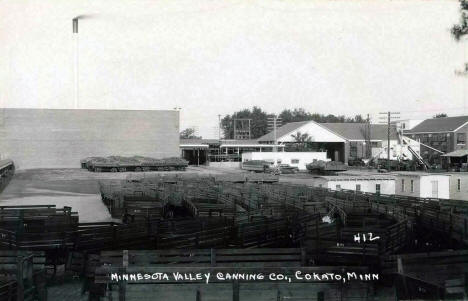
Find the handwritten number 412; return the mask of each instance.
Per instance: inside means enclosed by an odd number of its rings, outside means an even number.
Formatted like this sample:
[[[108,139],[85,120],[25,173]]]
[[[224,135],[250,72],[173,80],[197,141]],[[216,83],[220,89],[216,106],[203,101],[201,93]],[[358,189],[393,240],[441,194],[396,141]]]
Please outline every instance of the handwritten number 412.
[[[372,241],[376,240],[381,238],[378,236],[373,237],[373,233],[366,233],[368,234],[362,233],[364,234],[359,233],[354,235],[354,242],[356,242],[360,243],[362,238],[363,243],[364,241],[365,243],[367,239],[368,241]]]

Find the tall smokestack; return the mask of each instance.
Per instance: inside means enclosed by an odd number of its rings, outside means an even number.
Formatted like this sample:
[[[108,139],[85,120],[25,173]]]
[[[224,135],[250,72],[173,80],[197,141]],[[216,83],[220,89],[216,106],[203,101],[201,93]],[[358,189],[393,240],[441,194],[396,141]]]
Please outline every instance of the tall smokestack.
[[[74,109],[78,109],[79,105],[79,68],[78,70],[79,64],[79,49],[78,28],[78,23],[79,17],[76,17],[72,19],[73,36],[75,41],[75,50],[74,71],[74,79],[75,83],[74,88]]]

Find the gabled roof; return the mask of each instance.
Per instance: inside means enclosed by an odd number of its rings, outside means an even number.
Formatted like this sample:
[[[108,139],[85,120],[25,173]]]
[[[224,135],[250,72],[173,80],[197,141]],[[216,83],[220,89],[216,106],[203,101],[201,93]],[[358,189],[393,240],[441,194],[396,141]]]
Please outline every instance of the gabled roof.
[[[457,116],[455,117],[447,117],[428,119],[425,120],[410,130],[404,132],[406,133],[421,133],[444,132],[452,132],[454,131],[468,122],[468,116]]]
[[[277,138],[279,138],[286,135],[291,132],[292,132],[309,123],[314,121],[303,121],[301,122],[291,122],[284,125],[278,128],[277,127],[276,134]],[[274,134],[275,133],[271,132],[259,138],[258,139],[259,142],[263,142],[272,141],[274,140]]]
[[[323,126],[327,128],[337,134],[349,140],[366,140],[365,134],[367,123],[319,123]],[[387,125],[383,124],[371,124],[370,128],[371,135],[370,140],[386,140],[388,133]],[[394,125],[391,125],[390,134],[390,139],[397,139],[396,128]]]
[[[317,123],[321,126],[341,137],[348,140],[365,140],[366,127],[367,123]],[[302,122],[296,122],[288,123],[277,129],[277,138],[279,138],[297,130],[303,126],[313,121],[304,121]],[[371,140],[387,140],[387,125],[383,124],[371,124]],[[273,141],[274,139],[273,131],[257,139],[260,142]],[[390,139],[396,139],[397,135],[395,125],[391,125]]]

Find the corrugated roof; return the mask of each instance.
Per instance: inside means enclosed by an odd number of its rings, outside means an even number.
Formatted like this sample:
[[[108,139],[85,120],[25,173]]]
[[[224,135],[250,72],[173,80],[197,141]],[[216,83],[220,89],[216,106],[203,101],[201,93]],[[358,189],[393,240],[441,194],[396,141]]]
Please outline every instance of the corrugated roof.
[[[468,116],[457,116],[455,117],[447,117],[428,119],[425,120],[416,126],[412,129],[404,132],[407,133],[414,133],[429,132],[427,133],[436,132],[450,132],[455,130],[461,126],[468,122]]]
[[[296,130],[310,122],[314,122],[312,121],[304,121],[300,122],[294,122],[288,123],[278,128],[277,129],[277,138],[279,138],[287,134]],[[274,134],[275,133],[271,132],[259,138],[258,139],[259,142],[263,142],[272,141],[274,140]]]

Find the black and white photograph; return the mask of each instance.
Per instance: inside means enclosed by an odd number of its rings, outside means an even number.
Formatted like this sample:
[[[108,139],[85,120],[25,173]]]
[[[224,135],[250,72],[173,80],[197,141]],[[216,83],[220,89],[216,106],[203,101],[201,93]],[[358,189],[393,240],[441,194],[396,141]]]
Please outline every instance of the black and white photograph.
[[[468,300],[468,0],[5,0],[0,0],[0,301],[385,301]]]

